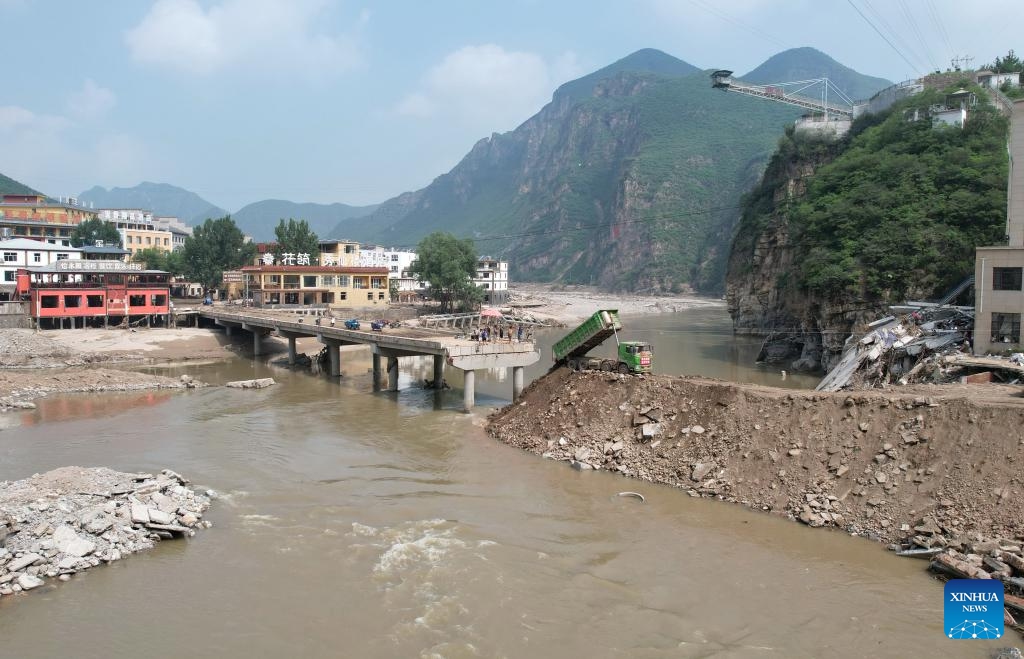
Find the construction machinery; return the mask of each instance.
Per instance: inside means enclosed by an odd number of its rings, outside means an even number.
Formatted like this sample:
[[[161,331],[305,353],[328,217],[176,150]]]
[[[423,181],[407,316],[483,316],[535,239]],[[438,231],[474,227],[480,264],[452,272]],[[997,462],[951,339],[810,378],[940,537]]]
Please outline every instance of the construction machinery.
[[[622,329],[617,310],[599,310],[552,346],[552,356],[556,366],[565,365],[574,371],[589,370],[616,371],[623,374],[632,373],[648,373],[652,371],[653,349],[650,343],[639,341],[620,341],[617,332]],[[617,359],[592,358],[587,356],[588,352],[601,344],[611,336],[615,336],[617,347]]]

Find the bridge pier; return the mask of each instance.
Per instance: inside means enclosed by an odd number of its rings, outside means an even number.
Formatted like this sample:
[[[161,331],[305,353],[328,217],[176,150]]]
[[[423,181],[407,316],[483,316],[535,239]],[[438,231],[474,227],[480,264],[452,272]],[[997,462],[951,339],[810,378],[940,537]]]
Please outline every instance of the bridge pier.
[[[513,402],[518,402],[522,394],[524,385],[524,366],[512,366],[513,376]]]
[[[399,375],[398,358],[395,356],[389,356],[387,364],[388,376],[388,390],[394,392],[398,392],[398,383]]]
[[[325,341],[328,350],[329,366],[329,373],[331,377],[340,377],[341,373],[340,354],[340,343],[332,341]]]
[[[381,355],[375,351],[372,355],[372,376],[373,392],[379,392],[381,388]]]
[[[471,412],[475,404],[475,370],[464,370],[464,381],[463,402],[464,412]]]
[[[297,360],[296,337],[294,336],[288,336],[288,361],[289,365],[294,366]]]
[[[433,355],[433,379],[435,387],[439,392],[442,388],[444,369],[444,357],[441,355]]]
[[[253,355],[256,356],[263,354],[263,335],[259,332],[253,332]]]

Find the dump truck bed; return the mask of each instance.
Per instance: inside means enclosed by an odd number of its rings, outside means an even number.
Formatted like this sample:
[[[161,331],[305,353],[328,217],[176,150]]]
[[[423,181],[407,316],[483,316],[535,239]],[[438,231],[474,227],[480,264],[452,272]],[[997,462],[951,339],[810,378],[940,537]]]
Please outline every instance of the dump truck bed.
[[[554,361],[559,362],[571,357],[580,357],[602,343],[622,327],[617,310],[599,310],[568,334],[553,345],[552,352]]]

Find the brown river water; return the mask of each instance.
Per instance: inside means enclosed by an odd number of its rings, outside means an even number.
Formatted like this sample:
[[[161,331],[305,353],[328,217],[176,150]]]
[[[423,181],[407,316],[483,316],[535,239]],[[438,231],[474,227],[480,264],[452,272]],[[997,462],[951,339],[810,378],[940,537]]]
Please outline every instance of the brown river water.
[[[481,427],[488,408],[508,403],[512,381],[495,373],[477,375],[479,409],[463,415],[458,371],[445,374],[453,389],[439,395],[412,386],[431,374],[429,361],[402,360],[401,392],[370,394],[368,352],[344,353],[342,382],[246,360],[171,370],[218,384],[234,379],[273,376],[280,384],[257,392],[214,387],[186,392],[52,398],[17,418],[22,425],[0,432],[0,480],[16,479],[63,465],[107,466],[128,471],[173,468],[221,494],[207,516],[215,525],[189,541],[163,542],[155,549],[25,596],[0,599],[0,657],[219,657],[224,659],[263,657],[983,657],[1002,642],[946,640],[942,632],[942,585],[928,577],[923,562],[895,557],[873,542],[803,526],[731,505],[604,473],[580,473],[488,439]],[[648,338],[656,345],[656,370],[789,386],[810,386],[814,381],[751,365],[759,342],[730,336],[725,311],[708,309],[628,320],[625,338]],[[528,378],[546,370],[553,331],[538,338],[546,351]],[[615,496],[624,489],[642,492],[648,502]]]

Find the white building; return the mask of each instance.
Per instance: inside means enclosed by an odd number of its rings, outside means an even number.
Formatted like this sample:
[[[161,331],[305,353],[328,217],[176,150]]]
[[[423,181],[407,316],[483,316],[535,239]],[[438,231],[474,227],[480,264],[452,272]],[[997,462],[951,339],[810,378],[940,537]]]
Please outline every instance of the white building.
[[[408,271],[412,263],[416,258],[416,252],[408,250],[385,249],[379,246],[361,248],[359,252],[359,266],[364,267],[387,267],[389,271],[389,278],[400,278],[402,274]]]
[[[47,266],[65,259],[81,259],[82,250],[76,248],[57,245],[41,241],[21,238],[0,241],[0,290],[0,300],[9,300],[14,290],[17,269]]]
[[[183,248],[186,239],[192,235],[193,228],[189,226],[176,217],[169,216],[165,217],[154,217],[153,224],[155,229],[170,232],[172,239],[172,250],[175,251]]]
[[[113,223],[120,228],[146,228],[143,226],[128,226],[131,225],[153,225],[154,221],[153,212],[141,209],[100,209],[98,212],[98,217],[105,221]]]
[[[484,256],[479,259],[477,266],[476,275],[473,281],[478,286],[484,290],[484,304],[499,305],[506,303],[509,295],[508,290],[508,262],[496,259],[489,256]]]

